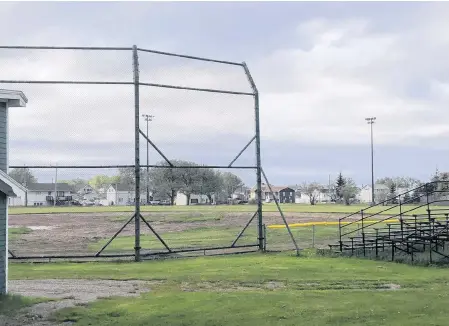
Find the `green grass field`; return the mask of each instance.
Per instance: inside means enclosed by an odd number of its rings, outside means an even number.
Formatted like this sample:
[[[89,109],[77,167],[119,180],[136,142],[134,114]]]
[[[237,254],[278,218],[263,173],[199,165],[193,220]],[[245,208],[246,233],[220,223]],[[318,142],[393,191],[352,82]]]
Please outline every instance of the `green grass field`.
[[[12,227],[8,228],[8,234],[9,240],[14,240],[19,238],[21,236],[19,235],[27,234],[32,232],[32,229],[25,227]]]
[[[242,229],[242,227],[216,227],[214,228],[198,228],[176,232],[169,232],[161,233],[162,239],[173,249],[195,248],[230,246]],[[318,247],[326,247],[327,242],[335,242],[338,236],[338,228],[335,226],[315,226],[315,238],[312,234],[313,230],[311,226],[306,227],[292,228],[292,233],[301,248],[311,248],[313,243]],[[269,229],[267,232],[267,249],[290,249],[295,248],[286,229]],[[105,252],[110,252],[131,251],[134,246],[134,236],[119,236],[109,245]],[[141,235],[141,246],[145,249],[158,250],[165,251],[164,247],[160,241],[152,234]],[[251,225],[244,233],[237,243],[237,245],[257,244],[257,234],[256,225]],[[90,245],[91,251],[98,251],[110,238],[99,241]]]
[[[10,207],[9,214],[70,213],[114,212],[133,212],[134,206],[100,206],[82,207],[74,206],[54,207],[51,206],[47,207]],[[144,212],[253,212],[257,209],[255,205],[234,205],[202,206],[194,205],[192,206],[142,206],[141,209]],[[367,205],[350,205],[352,206],[329,204],[312,205],[300,204],[282,204],[281,206],[284,212],[297,213],[327,213],[350,214],[367,208]],[[388,206],[376,206],[366,211],[370,214],[376,213],[388,209],[384,214],[392,215],[399,213],[399,208],[391,208]],[[266,212],[277,212],[277,208],[275,204],[264,204],[262,209]],[[426,207],[422,207],[412,212],[415,214],[417,213],[424,214]],[[403,209],[411,209],[416,206],[408,206]]]
[[[250,254],[234,256],[211,257],[154,261],[141,263],[94,263],[10,264],[10,278],[15,279],[105,279],[128,280],[157,280],[162,282],[151,286],[151,291],[136,298],[112,298],[100,300],[89,305],[60,310],[54,317],[58,322],[71,321],[80,326],[87,325],[293,325],[387,325],[391,326],[414,325],[448,325],[449,275],[448,270],[443,268],[409,266],[395,263],[344,258],[319,257],[312,253],[305,253],[300,258],[285,254]],[[390,290],[393,283],[395,290]]]

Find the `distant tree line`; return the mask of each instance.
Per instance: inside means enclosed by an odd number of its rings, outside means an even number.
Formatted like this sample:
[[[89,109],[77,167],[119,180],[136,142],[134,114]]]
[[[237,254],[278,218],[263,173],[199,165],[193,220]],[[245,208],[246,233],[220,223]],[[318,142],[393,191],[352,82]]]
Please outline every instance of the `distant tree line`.
[[[337,178],[331,186],[326,188],[326,187],[316,182],[309,183],[305,182],[299,187],[300,192],[305,194],[309,197],[309,201],[311,205],[316,205],[318,198],[319,194],[322,193],[327,194],[331,202],[340,203],[347,205],[350,205],[355,202],[357,195],[360,190],[356,185],[353,179],[348,177],[344,177],[341,172]]]
[[[168,199],[173,204],[178,192],[185,194],[189,203],[192,194],[199,194],[207,196],[211,204],[214,198],[230,198],[235,191],[244,186],[244,184],[240,177],[230,172],[224,172],[201,166],[193,162],[178,160],[171,160],[173,166],[183,166],[183,168],[172,168],[165,161],[157,163],[160,168],[150,168],[148,174],[145,167],[141,169],[140,178],[140,186],[143,192],[146,188],[148,181],[148,186],[154,197],[159,198]],[[136,182],[134,168],[120,168],[117,176],[97,175],[88,180],[78,178],[69,180],[58,180],[58,182],[64,182],[79,188],[87,184],[98,190],[106,187],[112,184],[121,184],[126,186],[129,190],[133,190]],[[29,185],[37,182],[37,179],[28,168],[20,168],[10,170],[10,176],[23,185]]]

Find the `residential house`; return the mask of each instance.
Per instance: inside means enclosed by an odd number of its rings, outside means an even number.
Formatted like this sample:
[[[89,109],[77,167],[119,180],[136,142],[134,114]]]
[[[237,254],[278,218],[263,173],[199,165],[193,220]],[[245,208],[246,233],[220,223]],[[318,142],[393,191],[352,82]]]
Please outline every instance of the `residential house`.
[[[271,184],[269,188],[265,183],[262,183],[261,192],[262,193],[261,197],[262,201],[269,202],[274,201],[274,195],[278,199],[280,203],[286,203],[295,202],[291,200],[291,195],[293,195],[293,200],[295,197],[295,190],[291,188],[284,186],[275,186]],[[250,195],[250,199],[257,200],[257,195],[256,191],[258,186],[254,186],[251,190]],[[270,187],[273,192],[270,191]]]
[[[93,201],[100,198],[99,194],[93,187],[88,184],[85,185],[77,191],[77,194],[80,200],[91,201]]]
[[[245,186],[243,186],[235,191],[232,195],[232,199],[235,200],[243,200],[248,201],[250,197],[251,191],[251,189]]]
[[[13,191],[16,196],[12,197],[8,197],[8,206],[26,206],[27,192],[27,188],[22,185],[12,178],[7,174],[1,170],[0,171],[0,180],[7,184],[11,186]]]
[[[190,203],[188,203],[186,195],[180,192],[178,192],[176,196],[175,203],[177,206],[194,205],[200,205],[211,204],[211,203],[207,195],[191,194],[190,197]],[[214,195],[212,195],[212,204],[214,201]]]
[[[383,184],[375,184],[374,187],[374,191],[375,201],[377,202],[386,200],[390,191],[389,187]],[[358,200],[362,203],[371,203],[372,201],[372,187],[369,185],[362,185],[360,189],[361,189],[357,197]]]
[[[282,203],[295,203],[295,197],[296,199],[295,191],[294,189],[287,187],[280,190],[279,191],[279,202]]]
[[[56,205],[67,205],[72,202],[74,193],[73,189],[69,184],[65,183],[56,183],[56,196],[55,195],[55,183],[36,183],[28,185],[28,193],[27,198],[28,206],[50,206],[54,205],[55,196],[56,198]]]
[[[133,185],[123,184],[112,184],[107,188],[106,195],[107,205],[128,205],[135,202],[135,191]],[[145,205],[146,201],[146,191],[142,191],[140,195],[140,203]]]
[[[315,199],[315,203],[332,203],[331,190],[328,186],[324,186],[319,189],[315,190],[314,191],[312,195]],[[310,195],[305,193],[298,188],[295,193],[296,195],[295,199],[295,203],[302,204],[310,204],[311,200]]]

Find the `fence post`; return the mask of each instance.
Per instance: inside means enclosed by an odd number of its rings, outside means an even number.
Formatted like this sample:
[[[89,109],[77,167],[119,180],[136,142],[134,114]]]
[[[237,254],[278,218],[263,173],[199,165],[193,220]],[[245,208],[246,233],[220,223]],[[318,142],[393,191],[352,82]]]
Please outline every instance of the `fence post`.
[[[313,224],[312,227],[312,248],[315,248],[315,224]]]
[[[339,223],[338,225],[339,231],[338,229],[339,234],[339,238],[340,252],[344,251],[343,250],[342,238],[341,225],[341,219],[339,219]]]
[[[134,84],[134,100],[135,108],[134,112],[135,116],[134,115],[135,140],[135,199],[135,243],[134,247],[135,251],[135,261],[138,262],[141,260],[140,253],[140,187],[140,129],[139,125],[140,113],[139,75],[139,66],[137,46],[135,44],[133,47],[133,62]]]
[[[264,236],[264,240],[263,251],[266,252],[267,238],[267,229],[265,224],[263,224]]]

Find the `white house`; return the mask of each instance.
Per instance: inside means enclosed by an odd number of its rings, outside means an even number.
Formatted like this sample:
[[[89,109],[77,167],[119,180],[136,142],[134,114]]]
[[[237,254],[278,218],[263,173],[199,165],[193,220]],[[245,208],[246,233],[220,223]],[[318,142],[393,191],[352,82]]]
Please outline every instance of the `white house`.
[[[331,202],[331,198],[327,191],[325,191],[315,190],[313,194],[315,197],[315,202],[318,203],[327,203]],[[295,203],[302,204],[310,204],[310,196],[299,190],[298,189],[295,193],[296,195],[295,199]]]
[[[22,185],[12,178],[7,174],[4,172],[0,170],[0,180],[10,185],[11,185],[13,191],[16,195],[16,197],[9,197],[8,200],[8,206],[26,206],[27,192],[27,188]]]
[[[135,202],[135,192],[132,186],[124,184],[112,184],[107,188],[106,195],[106,200],[107,205],[127,205]],[[145,205],[146,202],[146,191],[140,193],[140,202]]]
[[[207,195],[190,194],[190,201],[189,205],[206,204],[210,204],[210,201]],[[178,191],[175,202],[177,206],[183,206],[188,205],[187,199],[186,195]],[[212,200],[214,201],[214,196],[212,196]]]
[[[16,195],[12,188],[16,186],[11,183],[0,180],[0,295],[6,294],[8,291],[8,205],[9,197],[13,197]],[[9,147],[8,136],[8,112],[11,107],[25,107],[28,100],[22,92],[18,91],[4,90],[0,90],[0,170],[4,172],[5,176],[8,172],[9,160],[9,155],[8,151]],[[7,181],[9,179],[3,178]]]
[[[390,191],[389,187],[383,184],[375,184],[374,187],[374,194],[376,202],[386,200],[388,195]],[[364,186],[362,185],[360,192],[357,198],[362,203],[371,203],[372,199],[372,188],[369,184]]]
[[[28,193],[27,198],[28,206],[50,206],[54,205],[55,195],[55,183],[36,183],[28,185]],[[56,183],[56,201],[57,205],[65,205],[70,203],[73,198],[73,194],[72,187],[66,183]]]
[[[96,190],[88,184],[87,184],[77,191],[77,193],[80,199],[90,201],[92,201],[100,198],[100,196]]]

